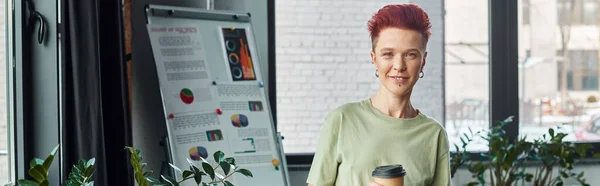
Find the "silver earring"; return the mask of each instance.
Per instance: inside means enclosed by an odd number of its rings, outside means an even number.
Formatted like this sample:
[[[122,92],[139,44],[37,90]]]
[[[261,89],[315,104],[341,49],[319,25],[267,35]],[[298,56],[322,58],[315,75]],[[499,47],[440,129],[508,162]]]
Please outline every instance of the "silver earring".
[[[418,77],[423,78],[424,76],[424,72],[422,70],[420,73],[420,76]]]
[[[375,76],[378,77],[379,77],[378,72],[378,70],[376,70]]]

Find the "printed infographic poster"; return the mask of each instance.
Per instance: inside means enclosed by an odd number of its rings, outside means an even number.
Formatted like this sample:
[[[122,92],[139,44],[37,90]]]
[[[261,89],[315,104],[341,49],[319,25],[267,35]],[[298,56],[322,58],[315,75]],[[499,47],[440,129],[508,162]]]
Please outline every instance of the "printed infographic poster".
[[[247,33],[245,28],[221,28],[223,40],[223,44],[226,58],[228,62],[229,72],[233,81],[256,80],[256,73],[248,43]]]
[[[267,99],[262,87],[255,83],[245,82],[218,82],[216,86],[218,90],[217,93],[223,113],[219,119],[228,123],[222,122],[222,128],[227,129],[224,135],[229,137],[227,140],[233,154],[237,161],[242,162],[248,166],[278,165],[278,153],[273,131],[270,113],[266,111],[265,107]]]
[[[221,124],[215,109],[219,107],[219,101],[212,84],[211,71],[204,52],[203,41],[198,28],[193,26],[174,26],[148,25],[148,29],[163,101],[164,110],[167,120],[167,128],[173,153],[173,163],[180,167],[188,167],[187,157],[196,161],[201,157],[207,157],[210,153],[226,144],[207,143],[213,141],[222,141],[224,138],[223,134],[217,131]]]
[[[252,171],[258,177],[262,177],[266,179],[281,179],[282,170],[279,155],[279,151],[273,129],[266,95],[262,85],[258,82],[255,69],[260,67],[253,63],[245,29],[222,29],[223,40],[225,48],[223,48],[228,57],[226,61],[218,62],[207,62],[204,50],[205,46],[215,46],[205,42],[197,26],[172,26],[148,25],[148,29],[160,86],[167,121],[167,127],[173,160],[173,164],[181,168],[189,167],[189,160],[200,165],[204,158],[211,164],[215,164],[212,156],[215,151],[223,151],[227,157],[234,157],[238,165]],[[211,65],[225,65],[228,72],[212,72],[213,73],[231,73],[232,80],[216,80],[211,76]],[[239,177],[231,177],[235,180],[247,180]]]

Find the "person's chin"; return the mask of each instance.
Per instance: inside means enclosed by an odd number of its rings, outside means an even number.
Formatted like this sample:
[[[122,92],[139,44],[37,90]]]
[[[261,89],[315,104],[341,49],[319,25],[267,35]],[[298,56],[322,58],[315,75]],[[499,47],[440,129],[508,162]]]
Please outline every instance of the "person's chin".
[[[389,91],[394,95],[399,96],[403,96],[409,94],[412,87],[411,86],[400,84],[402,85],[395,84],[390,85],[386,86]]]

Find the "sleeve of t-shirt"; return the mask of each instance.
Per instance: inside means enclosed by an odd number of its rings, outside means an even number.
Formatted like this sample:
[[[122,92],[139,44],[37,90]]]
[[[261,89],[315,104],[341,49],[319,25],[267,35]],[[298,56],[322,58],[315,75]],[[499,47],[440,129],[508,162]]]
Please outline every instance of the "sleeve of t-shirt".
[[[451,175],[450,166],[449,147],[448,138],[446,132],[442,130],[438,140],[438,154],[434,179],[432,185],[433,186],[451,186]]]
[[[338,150],[337,146],[339,133],[339,128],[342,121],[342,114],[336,111],[333,111],[327,115],[319,137],[317,146],[307,180],[307,183],[316,186],[334,186],[337,176],[337,170],[339,162]]]

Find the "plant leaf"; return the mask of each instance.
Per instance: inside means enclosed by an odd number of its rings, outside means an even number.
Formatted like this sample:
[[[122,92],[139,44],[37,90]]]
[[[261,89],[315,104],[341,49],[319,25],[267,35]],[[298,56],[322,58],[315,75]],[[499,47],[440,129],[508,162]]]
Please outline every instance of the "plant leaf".
[[[45,180],[46,180],[47,173],[42,165],[36,165],[30,169],[29,170],[28,172],[30,176],[34,178],[36,181],[41,182]]]
[[[582,179],[584,176],[584,172],[580,172],[577,176],[578,179]]]
[[[174,165],[170,163],[169,164],[170,166],[180,174],[184,173],[183,172],[181,169]]]
[[[233,157],[229,157],[227,158],[226,158],[222,161],[224,161],[230,164],[230,165],[234,165],[235,166],[236,164],[235,159]],[[598,155],[600,156],[600,152]]]
[[[222,151],[218,151],[213,154],[214,158],[214,160],[218,163],[220,163],[223,159],[224,157],[224,153]]]
[[[198,186],[199,184],[200,186],[202,175],[204,175],[204,173],[200,171],[197,167],[192,165],[191,168],[192,172],[193,170],[194,175],[194,179]]]
[[[215,176],[213,167],[209,164],[207,163],[202,163],[203,168],[207,175],[208,174],[210,176],[211,180],[215,180],[214,179]]]
[[[526,174],[525,178],[527,182],[531,182],[533,179],[534,175],[532,174]]]
[[[146,179],[146,180],[155,185],[159,184],[163,184],[157,179],[149,176],[144,178]]]
[[[227,181],[225,181],[222,183],[226,186],[234,186],[231,182]]]
[[[30,163],[30,168],[34,167],[36,165],[43,165],[44,161],[44,160],[37,158],[35,158],[31,160]]]
[[[190,176],[194,175],[194,172],[193,172],[189,170],[184,170],[182,175],[184,179]]]
[[[57,145],[51,152],[49,156],[44,160],[43,165],[46,170],[48,170],[53,161],[55,156],[56,156],[56,152],[57,153],[60,146],[61,145]]]
[[[564,178],[569,178],[569,176],[566,172],[560,171],[561,176]]]
[[[250,173],[252,172],[246,169],[240,169],[235,172],[238,172],[248,177],[253,177],[252,173]]]
[[[68,179],[66,182],[68,186],[82,186],[93,185],[92,180],[93,175],[94,173],[94,169],[93,165],[95,164],[95,159],[93,158],[89,160],[80,159],[77,164],[73,165],[71,172],[70,171]]]
[[[502,123],[509,123],[513,121],[514,116],[510,116],[506,118]]]
[[[226,175],[228,175],[231,168],[231,165],[228,163],[224,161],[223,161],[219,163],[225,174]]]
[[[34,181],[21,179],[22,180],[18,180],[17,182],[19,186],[39,186],[39,184],[35,182]]]
[[[142,158],[141,151],[138,149],[131,147],[125,147],[130,153],[130,163],[134,170],[134,176],[135,180],[138,185],[139,186],[148,186],[149,184],[143,174],[143,169],[144,165],[142,162]]]
[[[95,158],[91,158],[91,159],[87,161],[86,166],[86,167],[90,167],[95,165]]]
[[[168,176],[162,175],[161,176],[162,178],[173,186],[179,186],[179,183],[174,179]]]
[[[49,186],[49,181],[47,180],[42,181],[39,185],[40,186]]]
[[[94,175],[95,171],[93,166],[89,166],[91,167],[87,167],[84,173],[85,176],[91,179],[92,176]]]

